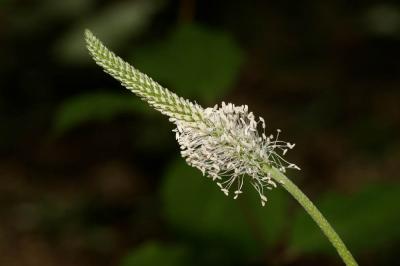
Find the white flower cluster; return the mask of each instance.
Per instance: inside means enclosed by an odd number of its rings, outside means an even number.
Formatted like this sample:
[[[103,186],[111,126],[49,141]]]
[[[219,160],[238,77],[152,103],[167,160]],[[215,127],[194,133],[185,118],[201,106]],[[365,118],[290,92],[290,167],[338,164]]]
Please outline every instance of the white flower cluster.
[[[284,173],[287,168],[300,169],[297,165],[287,162],[283,157],[288,149],[292,149],[296,145],[278,140],[280,129],[275,136],[265,134],[265,121],[260,116],[257,121],[252,112],[248,112],[247,105],[238,106],[222,103],[221,107],[208,108],[204,110],[202,123],[193,123],[172,119],[177,126],[174,130],[177,140],[180,145],[182,155],[189,165],[197,168],[214,180],[227,196],[234,185],[234,196],[235,200],[242,192],[242,188],[245,178],[249,178],[252,185],[260,195],[262,206],[268,201],[263,191],[277,186],[270,175],[265,175],[260,167],[266,163]]]

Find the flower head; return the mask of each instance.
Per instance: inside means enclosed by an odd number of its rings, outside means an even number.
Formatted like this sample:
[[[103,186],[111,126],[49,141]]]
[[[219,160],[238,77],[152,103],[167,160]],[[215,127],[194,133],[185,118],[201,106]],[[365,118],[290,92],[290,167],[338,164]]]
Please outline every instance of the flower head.
[[[299,169],[296,165],[288,162],[283,157],[288,149],[292,149],[294,144],[279,140],[280,129],[275,135],[265,135],[265,120],[260,117],[256,119],[252,112],[248,111],[247,105],[238,106],[222,103],[221,107],[208,108],[204,109],[199,105],[176,95],[130,65],[105,47],[88,29],[85,34],[88,49],[96,63],[128,89],[140,97],[157,110],[169,117],[171,122],[176,123],[176,137],[181,149],[181,154],[186,160],[188,164],[199,169],[203,174],[212,178],[227,196],[233,190],[235,200],[242,192],[242,188],[246,178],[256,190],[260,196],[263,207],[267,201],[264,190],[273,188],[277,186],[270,173],[265,174],[262,168],[266,163],[282,172],[289,168]]]
[[[204,174],[212,178],[227,196],[232,189],[235,200],[242,192],[243,182],[247,179],[260,195],[262,206],[267,200],[264,190],[277,187],[270,174],[265,175],[261,168],[266,163],[282,172],[289,168],[299,169],[296,165],[288,162],[282,156],[296,145],[278,139],[280,131],[274,136],[265,134],[265,121],[260,116],[257,120],[252,112],[248,111],[247,105],[238,106],[222,103],[220,108],[216,107],[205,109],[203,113],[204,120],[195,124],[173,119],[177,126],[175,130],[177,140],[180,145],[182,155],[186,160],[188,164],[199,169]]]

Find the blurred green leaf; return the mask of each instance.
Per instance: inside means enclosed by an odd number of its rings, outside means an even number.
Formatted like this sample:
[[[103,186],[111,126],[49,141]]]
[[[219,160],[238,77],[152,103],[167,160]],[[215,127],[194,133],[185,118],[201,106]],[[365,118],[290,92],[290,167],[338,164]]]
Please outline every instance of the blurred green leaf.
[[[282,190],[276,189],[268,193],[270,201],[266,207],[262,207],[257,193],[249,184],[245,184],[245,193],[237,200],[225,196],[211,179],[202,176],[200,171],[187,165],[182,159],[173,164],[166,174],[162,188],[162,196],[165,216],[167,220],[176,230],[189,236],[204,240],[215,240],[222,241],[228,246],[235,248],[248,255],[259,255],[267,245],[273,245],[281,233],[285,223],[287,195],[284,195]]]
[[[233,39],[227,33],[212,30],[196,25],[183,24],[177,27],[167,39],[139,49],[135,49],[132,57],[134,65],[155,79],[172,87],[173,91],[183,96],[207,103],[214,101],[219,97],[225,95],[232,86],[238,74],[240,65],[243,60],[243,54]]]
[[[395,35],[399,35],[400,31],[400,10],[397,5],[383,4],[379,4],[371,7],[365,12],[365,25],[367,29],[370,33],[378,35],[388,35],[386,36]]]
[[[81,125],[89,121],[104,121],[109,120],[121,114],[134,113],[149,114],[152,110],[137,98],[131,95],[103,92],[92,93],[79,95],[65,101],[59,108],[55,116],[55,130],[59,133],[61,133]]]
[[[365,188],[357,194],[350,196],[339,195],[332,193],[324,196],[321,200],[317,201],[317,205],[330,222],[352,252],[357,252],[380,249],[400,239],[400,214],[398,206],[400,191],[400,185],[387,186],[381,185],[376,185]],[[317,253],[334,251],[327,239],[311,219],[304,211],[300,211],[293,222],[294,226],[290,245],[294,252],[312,252]]]
[[[57,42],[55,47],[56,55],[66,62],[76,62],[89,61],[85,47],[83,32],[85,28],[91,29],[100,39],[104,40],[106,44],[114,49],[130,39],[131,37],[139,34],[147,27],[156,11],[162,6],[163,0],[141,0],[137,1],[117,1],[102,11],[80,22],[68,32]]]
[[[84,17],[93,6],[95,4],[95,0],[71,0],[65,1],[43,0],[42,1],[38,1],[33,5],[26,5],[22,3],[15,3],[18,1],[13,1],[14,6],[12,10],[12,16],[10,16],[10,23],[17,32],[27,33],[28,32],[41,32],[51,26],[61,21],[65,22],[69,19],[75,19],[78,17]],[[4,3],[8,4],[9,0]]]
[[[46,14],[49,16],[67,17],[79,15],[91,9],[95,3],[95,0],[77,0],[59,1],[48,0],[44,1],[40,1],[43,2],[42,7],[42,15]]]
[[[377,158],[381,157],[388,149],[392,148],[393,142],[397,139],[398,135],[396,131],[391,127],[389,123],[385,122],[378,118],[370,117],[366,116],[358,119],[351,124],[347,130],[348,138],[350,142],[354,149],[358,151]]]
[[[4,5],[9,3],[11,1],[9,0],[0,0],[0,5],[3,5],[4,3]]]
[[[153,266],[157,265],[168,266],[183,266],[190,265],[188,262],[188,257],[187,251],[184,247],[160,244],[160,243],[151,242],[145,244],[129,253],[121,262],[120,266]]]

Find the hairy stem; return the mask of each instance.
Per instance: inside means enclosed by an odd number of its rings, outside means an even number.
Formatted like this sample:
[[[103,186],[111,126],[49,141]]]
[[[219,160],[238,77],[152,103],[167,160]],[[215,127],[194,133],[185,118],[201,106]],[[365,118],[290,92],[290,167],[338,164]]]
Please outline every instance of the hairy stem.
[[[270,173],[275,180],[282,184],[282,185],[300,204],[318,225],[329,240],[335,248],[346,265],[351,266],[356,266],[358,265],[354,258],[342,240],[322,214],[306,195],[288,178],[277,169],[265,165],[263,169],[265,173]]]

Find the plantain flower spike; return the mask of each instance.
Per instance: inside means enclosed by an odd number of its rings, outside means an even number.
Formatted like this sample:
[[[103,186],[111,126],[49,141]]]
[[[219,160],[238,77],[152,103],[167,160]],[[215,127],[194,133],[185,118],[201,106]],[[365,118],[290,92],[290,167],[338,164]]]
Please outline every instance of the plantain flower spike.
[[[174,131],[181,150],[181,154],[189,165],[197,168],[205,175],[215,181],[223,193],[228,196],[231,191],[235,200],[241,194],[244,182],[247,181],[257,190],[263,207],[267,201],[264,190],[275,188],[277,185],[270,174],[262,170],[262,166],[266,163],[284,173],[287,169],[291,168],[301,170],[297,165],[287,162],[283,157],[289,149],[294,148],[295,144],[279,140],[280,129],[274,134],[266,135],[265,130],[266,126],[263,117],[256,118],[253,113],[249,111],[247,105],[236,106],[232,103],[216,105],[212,108],[204,108],[197,104],[176,95],[133,67],[109,50],[90,31],[86,29],[85,37],[88,50],[95,61],[106,72],[116,79],[125,87],[137,95],[163,114],[168,116],[170,121],[176,125]]]

